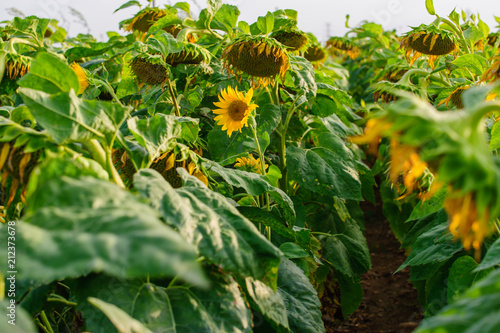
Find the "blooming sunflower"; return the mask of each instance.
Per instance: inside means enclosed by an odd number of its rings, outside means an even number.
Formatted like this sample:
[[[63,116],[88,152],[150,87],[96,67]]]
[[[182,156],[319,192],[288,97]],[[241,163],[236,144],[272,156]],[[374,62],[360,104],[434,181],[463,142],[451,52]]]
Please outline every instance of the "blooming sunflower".
[[[222,125],[222,129],[223,131],[227,130],[228,135],[230,138],[233,131],[241,131],[242,126],[248,126],[247,121],[251,111],[259,106],[255,104],[251,104],[251,100],[253,96],[253,90],[251,87],[246,95],[231,87],[228,87],[227,90],[222,90],[219,96],[219,102],[214,103],[219,109],[212,110],[217,116],[213,120],[218,121],[217,125]]]
[[[262,174],[261,162],[260,159],[256,159],[251,155],[247,156],[249,157],[245,157],[237,158],[234,166],[239,169],[246,171],[255,173]],[[264,164],[264,169],[268,169],[268,164]]]
[[[433,70],[435,67],[435,61],[438,56],[447,54],[458,51],[458,46],[455,35],[436,26],[428,25],[430,26],[421,25],[406,34],[401,40],[400,48],[404,48],[406,51],[405,56],[411,65],[423,54],[429,55],[428,63]]]
[[[354,59],[358,57],[360,52],[360,48],[348,39],[341,37],[330,37],[326,44],[328,50],[330,50],[333,54],[338,55],[338,54],[347,55],[349,58]]]
[[[78,92],[78,94],[82,94],[89,85],[89,84],[86,72],[84,70],[80,65],[76,63],[72,63],[71,67],[74,72],[77,76],[79,82],[80,88]]]
[[[289,59],[285,47],[280,43],[274,39],[260,36],[241,36],[237,38],[223,51],[222,56],[225,68],[230,76],[233,73],[240,82],[241,78],[241,73],[247,73],[251,78],[252,86],[256,88],[262,86],[266,86],[274,81],[275,77],[279,75],[282,81],[289,67]]]

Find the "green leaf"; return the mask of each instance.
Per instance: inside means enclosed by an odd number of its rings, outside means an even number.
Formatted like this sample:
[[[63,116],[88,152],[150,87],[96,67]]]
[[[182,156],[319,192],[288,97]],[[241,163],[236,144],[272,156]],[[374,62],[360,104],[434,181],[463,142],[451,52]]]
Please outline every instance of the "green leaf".
[[[494,269],[490,268],[490,269],[478,272],[474,270],[478,267],[477,263],[473,258],[469,256],[463,256],[454,261],[449,272],[448,279],[448,283],[447,294],[448,302],[450,303],[459,295],[464,291],[470,287],[473,283],[480,280],[489,274]]]
[[[181,9],[182,10],[190,16],[191,16],[190,11],[190,7],[189,3],[185,2],[177,2],[172,6],[175,8]]]
[[[184,136],[189,138],[190,134],[186,131],[186,126],[189,126],[189,123],[197,123],[197,121],[192,118],[181,118],[171,115],[157,114],[152,117],[143,119],[135,117],[128,119],[127,123],[130,131],[139,144],[147,150],[149,162],[148,166],[163,153],[167,152],[173,149],[177,143],[177,139],[182,136],[183,128],[182,122],[184,124]],[[191,136],[193,136],[195,132],[191,132]]]
[[[433,0],[425,0],[425,4],[427,11],[430,15],[436,15],[433,3]]]
[[[131,1],[129,1],[122,5],[113,12],[114,13],[122,9],[128,8],[132,6],[137,6],[141,7],[141,5],[139,1],[133,0]]]
[[[287,258],[282,258],[278,273],[278,292],[282,297],[286,306],[289,326],[291,332],[298,333],[305,333],[310,332],[312,333],[325,332],[320,309],[321,304],[317,296],[317,292],[311,284],[300,268]]]
[[[490,268],[500,264],[500,238],[498,238],[488,249],[484,258],[478,266],[476,271]]]
[[[286,258],[290,259],[303,258],[308,257],[309,255],[305,250],[301,248],[298,244],[290,242],[285,242],[280,245],[279,249],[282,251]]]
[[[93,305],[103,312],[113,324],[120,333],[154,333],[147,328],[138,321],[130,317],[128,314],[118,307],[112,304],[103,301],[97,298],[89,297],[88,301]]]
[[[289,55],[290,63],[290,68],[285,78],[285,86],[292,88],[294,88],[297,92],[305,94],[306,98],[311,101],[316,96],[317,88],[317,84],[316,84],[314,68],[310,62],[304,58],[299,56]]]
[[[460,16],[455,10],[454,8],[453,10],[448,17],[449,17],[451,21],[457,25],[458,25],[460,20]]]
[[[215,16],[215,20],[211,24],[219,23],[221,25],[221,29],[230,34],[236,26],[240,12],[237,6],[227,4],[223,4]]]
[[[22,87],[42,91],[48,94],[53,94],[62,92],[67,93],[72,89],[77,92],[80,86],[77,75],[73,71],[67,64],[63,62],[55,55],[45,52],[40,52],[31,64],[29,72],[16,82]]]
[[[458,300],[444,308],[435,316],[424,319],[415,333],[494,333],[499,331],[500,327],[500,288],[500,269],[490,273],[487,277],[476,283],[458,298]]]
[[[206,281],[198,263],[194,247],[182,239],[178,233],[163,223],[158,217],[158,213],[142,202],[132,194],[121,189],[114,184],[87,176],[76,179],[64,175],[59,178],[51,178],[37,183],[43,190],[36,193],[30,199],[24,221],[17,224],[16,236],[18,243],[16,256],[23,264],[24,269],[18,274],[18,278],[38,280],[45,282],[83,275],[92,272],[104,272],[113,276],[132,276],[157,275],[178,276],[194,284],[203,285]]]
[[[468,68],[473,73],[477,75],[482,75],[485,69],[488,65],[488,60],[482,56],[475,54],[466,54],[459,57],[451,62],[459,68]]]
[[[465,39],[471,44],[469,45],[473,45],[482,39],[486,37],[480,29],[474,26],[472,26],[468,28],[463,32]]]
[[[280,293],[274,291],[268,286],[262,282],[249,277],[245,278],[245,284],[242,286],[252,307],[261,313],[276,331],[279,332],[284,330],[289,332],[289,327],[287,313],[287,309],[284,301]]]
[[[33,333],[38,332],[34,325],[30,315],[25,311],[22,307],[15,303],[15,298],[9,299],[4,299],[0,301],[0,315],[2,319],[0,322],[0,331],[3,333]],[[9,274],[4,277],[9,279]],[[1,271],[6,273],[7,269]],[[10,280],[5,280],[9,283],[10,283]],[[2,279],[4,278],[2,275]]]
[[[410,216],[407,220],[408,221],[416,220],[421,219],[430,215],[442,209],[443,205],[446,195],[447,190],[444,186],[436,192],[430,199],[423,202],[421,201],[416,204]]]
[[[28,107],[24,105],[21,105],[12,110],[10,117],[11,120],[19,124],[21,124],[26,121],[29,121],[31,124],[31,128],[35,127],[36,123],[35,120]]]
[[[271,227],[273,231],[283,236],[290,238],[294,238],[295,234],[292,228],[285,225],[286,221],[283,220],[280,216],[257,207],[241,206],[236,207],[240,213],[247,218],[253,222],[256,226],[262,224],[266,226]]]
[[[250,34],[250,27],[248,23],[244,21],[239,21],[238,23],[238,27],[242,32],[246,34]]]
[[[486,23],[480,19],[479,14],[478,17],[478,26],[481,31],[486,38],[489,35],[490,29]]]
[[[489,145],[490,150],[498,150],[496,149],[500,148],[500,122],[495,122],[492,127],[491,132],[491,137]]]
[[[448,227],[446,222],[438,225],[419,236],[412,246],[412,249],[410,254],[402,265],[398,268],[397,272],[408,266],[416,266],[430,264],[440,264],[448,260],[455,254],[462,250],[462,244],[459,242],[453,241],[453,236],[447,232]]]
[[[337,230],[332,230],[333,235],[325,237],[321,239],[323,255],[323,259],[327,261],[332,266],[336,272],[340,272],[350,278],[353,279],[367,271],[371,267],[369,251],[366,241],[359,227],[353,219],[348,219],[344,222],[336,223]]]
[[[106,43],[90,43],[90,47],[78,46],[68,49],[64,54],[67,58],[70,63],[80,59],[85,58],[94,57],[102,55],[111,50],[118,50],[119,48],[123,48],[129,44],[126,37],[122,36],[116,36],[111,39]]]
[[[342,274],[336,271],[335,275],[339,284],[341,295],[340,299],[343,317],[346,319],[348,315],[356,311],[360,304],[363,298],[363,288],[361,284],[361,279],[358,277],[352,278]]]
[[[243,188],[249,194],[255,196],[268,192],[271,196],[278,204],[282,211],[286,221],[291,228],[295,223],[295,212],[293,202],[287,194],[280,189],[269,184],[264,176],[261,175],[240,170],[224,168],[217,163],[205,159],[203,164],[206,169],[213,171],[220,175],[226,182],[233,186]]]
[[[103,139],[106,134],[115,134],[118,130],[132,108],[130,107],[123,107],[115,103],[91,100],[93,101],[83,100],[77,97],[74,90],[67,92],[56,93],[51,95],[42,91],[25,88],[20,88],[19,91],[25,103],[29,108],[36,121],[52,135],[53,139],[59,143],[64,143],[74,141],[82,141],[97,138]]]
[[[344,199],[362,200],[361,193],[361,184],[352,153],[347,148],[341,139],[331,135],[327,136],[321,136],[321,141],[322,145],[330,147],[330,149],[321,147],[314,148],[306,150],[298,147],[290,146],[287,149],[287,164],[289,177],[305,188],[311,191],[322,195],[335,196]]]
[[[221,195],[208,189],[193,177],[188,175],[183,168],[176,169],[183,179],[189,181],[181,188],[173,190],[168,182],[156,171],[145,169],[138,172],[134,178],[135,187],[141,195],[150,199],[154,207],[161,212],[165,221],[176,228],[185,239],[196,247],[200,255],[219,265],[225,270],[237,272],[245,276],[251,276],[257,279],[266,279],[272,286],[275,282],[275,276],[280,256],[280,251],[265,239],[253,224],[244,217]]]

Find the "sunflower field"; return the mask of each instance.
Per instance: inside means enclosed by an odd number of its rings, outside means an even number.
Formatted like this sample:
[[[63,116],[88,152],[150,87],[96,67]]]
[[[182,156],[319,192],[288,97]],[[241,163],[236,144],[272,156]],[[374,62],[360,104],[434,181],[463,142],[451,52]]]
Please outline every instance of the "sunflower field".
[[[415,27],[401,35],[366,20],[343,36],[333,36],[324,42],[297,27],[298,12],[286,8],[266,13],[251,24],[239,19],[240,9],[219,0],[210,0],[195,19],[187,2],[155,7],[151,1],[128,1],[116,10],[135,7],[136,15],[120,23],[121,32],[109,32],[105,42],[84,33],[70,39],[57,21],[31,16],[0,23],[0,257],[0,332],[65,332],[332,332],[323,318],[325,311],[335,312],[339,321],[355,312],[363,300],[361,276],[371,269],[370,253],[365,237],[364,206],[380,202],[384,216],[407,257],[399,271],[408,267],[425,318],[414,332],[500,333],[500,121],[500,71],[500,30],[483,22],[478,15],[454,11],[445,17],[436,13],[431,0],[424,1],[432,23]],[[334,292],[334,309],[324,309],[321,300],[326,291]]]

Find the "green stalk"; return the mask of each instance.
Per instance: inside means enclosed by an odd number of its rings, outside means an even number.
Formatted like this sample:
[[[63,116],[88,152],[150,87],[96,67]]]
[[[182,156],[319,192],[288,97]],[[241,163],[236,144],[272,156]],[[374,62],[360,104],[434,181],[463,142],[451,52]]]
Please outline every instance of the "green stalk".
[[[46,328],[50,333],[54,333],[46,315],[44,311],[42,310],[40,314],[42,321]]]
[[[175,113],[177,117],[181,117],[178,103],[171,83],[170,78],[167,78],[167,81],[170,94],[171,97],[174,105],[175,111]]]
[[[461,44],[469,54],[472,53],[470,48],[464,36],[463,32],[460,27],[456,28],[458,27],[452,22],[447,19],[442,17],[438,17],[438,19],[446,24],[451,27],[458,36]]]
[[[94,82],[102,84],[106,91],[110,93],[110,94],[113,98],[120,106],[124,107],[124,106],[116,95],[114,90],[107,81],[105,81],[98,79],[93,79]]]

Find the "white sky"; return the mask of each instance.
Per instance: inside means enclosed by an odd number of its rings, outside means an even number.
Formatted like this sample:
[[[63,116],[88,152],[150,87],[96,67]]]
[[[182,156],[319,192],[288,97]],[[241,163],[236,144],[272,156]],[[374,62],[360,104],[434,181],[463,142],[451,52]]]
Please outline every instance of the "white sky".
[[[348,30],[344,26],[346,14],[350,14],[350,26],[354,27],[364,20],[379,23],[386,29],[396,29],[400,33],[408,31],[408,27],[432,22],[433,17],[426,13],[425,0],[309,0],[223,0],[224,3],[237,5],[241,11],[240,20],[246,21],[250,24],[256,21],[257,17],[278,9],[294,9],[298,11],[298,27],[305,32],[312,32],[321,40],[326,40],[328,36],[341,36]],[[79,33],[91,33],[100,40],[106,40],[105,31],[118,31],[118,21],[132,17],[138,10],[138,6],[125,9],[113,14],[114,10],[128,0],[0,0],[0,21],[12,19],[15,15],[12,7],[26,15],[36,15],[40,17],[54,18],[59,20],[61,26],[66,28],[70,36],[74,36]],[[437,13],[441,16],[446,16],[456,7],[459,14],[462,9],[468,13],[479,13],[482,20],[488,24],[493,31],[497,30],[493,15],[500,16],[500,8],[498,0],[434,0],[434,5]],[[206,7],[206,0],[186,0],[191,5],[191,9],[195,17],[201,9]],[[156,5],[173,4],[178,1],[156,0]],[[73,9],[82,14],[88,26],[78,16]],[[139,0],[145,5],[147,0]]]

